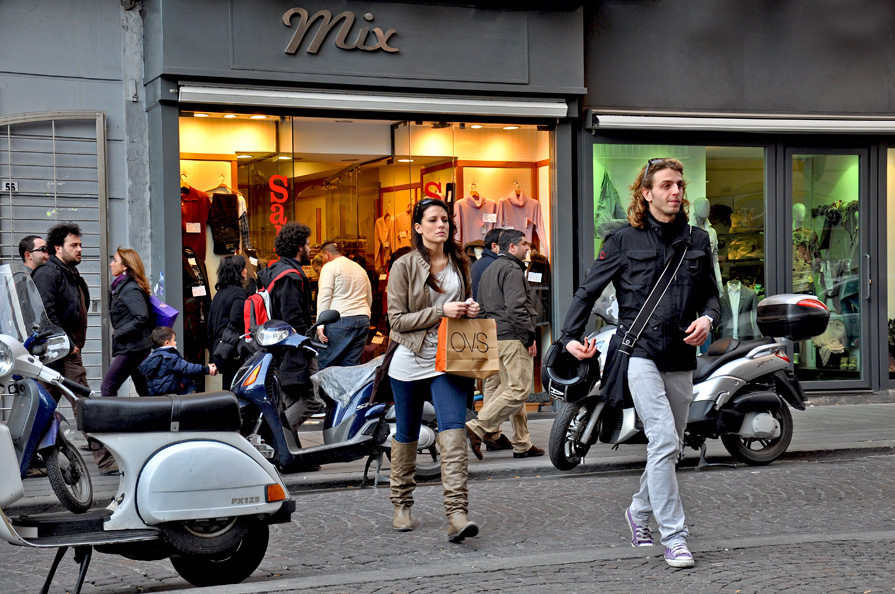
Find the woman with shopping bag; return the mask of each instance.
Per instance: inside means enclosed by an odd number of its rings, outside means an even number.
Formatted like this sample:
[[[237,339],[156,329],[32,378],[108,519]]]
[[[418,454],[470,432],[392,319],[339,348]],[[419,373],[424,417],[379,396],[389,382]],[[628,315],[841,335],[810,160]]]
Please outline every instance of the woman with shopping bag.
[[[449,521],[448,538],[453,543],[478,534],[478,525],[468,520],[468,453],[465,426],[468,395],[472,388],[472,380],[446,372],[437,371],[438,330],[442,319],[476,318],[481,308],[471,297],[468,260],[455,239],[456,227],[447,204],[441,200],[428,198],[418,202],[413,211],[413,250],[396,261],[391,270],[388,283],[388,311],[392,349],[388,372],[395,402],[397,431],[391,445],[391,500],[394,506],[393,529],[410,532],[417,525],[411,518],[418,439],[424,401],[430,397],[436,411],[446,514]]]

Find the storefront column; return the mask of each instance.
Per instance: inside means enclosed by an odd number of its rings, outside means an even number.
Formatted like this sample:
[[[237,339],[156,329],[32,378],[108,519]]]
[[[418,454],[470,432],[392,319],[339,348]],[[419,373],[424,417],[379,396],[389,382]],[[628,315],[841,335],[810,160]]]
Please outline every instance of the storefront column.
[[[154,290],[164,272],[164,293],[158,297],[182,313],[182,259],[181,250],[175,248],[181,245],[181,216],[179,200],[179,109],[176,103],[167,103],[169,90],[177,86],[159,78],[147,85],[147,101],[150,165],[150,184],[149,188],[151,253],[150,266],[150,282]],[[183,314],[177,320],[173,329],[179,338],[183,337]],[[171,93],[170,100],[176,102],[176,94]],[[136,220],[131,224],[140,224]]]
[[[557,123],[555,130],[555,186],[551,235],[553,239],[553,270],[552,313],[553,340],[558,339],[561,333],[562,324],[577,287],[578,277],[576,270],[579,257],[579,240],[585,233],[576,221],[587,221],[587,217],[575,216],[579,208],[575,179],[576,145],[576,136],[569,121],[562,121]],[[592,245],[588,247],[592,253]]]

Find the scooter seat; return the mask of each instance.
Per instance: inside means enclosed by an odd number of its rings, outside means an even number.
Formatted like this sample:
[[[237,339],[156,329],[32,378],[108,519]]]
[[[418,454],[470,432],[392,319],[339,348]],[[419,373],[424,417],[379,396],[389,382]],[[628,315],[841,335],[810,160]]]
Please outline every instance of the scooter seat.
[[[237,431],[242,427],[238,401],[230,391],[220,391],[194,394],[130,398],[86,398],[80,400],[76,413],[78,430],[87,433],[129,433],[183,431]]]
[[[693,379],[694,383],[701,382],[726,363],[743,356],[756,347],[774,343],[775,339],[771,337],[763,337],[758,339],[743,341],[731,338],[722,338],[710,345],[705,355],[697,357],[697,367]]]

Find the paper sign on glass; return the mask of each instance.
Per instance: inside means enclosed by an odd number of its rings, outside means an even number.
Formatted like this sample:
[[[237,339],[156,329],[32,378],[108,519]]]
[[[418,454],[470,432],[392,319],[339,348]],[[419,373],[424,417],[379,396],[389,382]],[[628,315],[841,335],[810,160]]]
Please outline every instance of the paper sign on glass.
[[[186,232],[196,234],[201,232],[201,223],[192,223],[186,222]]]

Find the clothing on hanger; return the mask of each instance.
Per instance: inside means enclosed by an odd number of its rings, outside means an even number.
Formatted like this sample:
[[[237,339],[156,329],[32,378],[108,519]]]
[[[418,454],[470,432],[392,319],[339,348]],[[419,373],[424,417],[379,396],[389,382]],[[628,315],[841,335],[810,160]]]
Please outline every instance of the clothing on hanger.
[[[455,204],[454,214],[455,224],[458,230],[457,239],[461,246],[475,240],[482,240],[485,234],[495,226],[497,219],[497,203],[492,200],[482,197],[477,190],[471,190],[464,198]]]
[[[541,206],[538,201],[530,198],[521,190],[512,190],[510,194],[498,201],[497,220],[496,227],[506,229],[516,229],[524,232],[527,241],[531,242],[536,232],[540,243],[540,251],[544,256],[549,258],[549,247],[544,230],[544,225]]]
[[[192,187],[186,186],[181,189],[181,210],[182,242],[183,248],[190,248],[199,259],[205,260],[206,254],[206,227],[211,207],[209,195]]]
[[[385,267],[392,253],[397,249],[395,246],[395,226],[394,221],[390,214],[387,213],[375,221],[374,226],[374,265],[375,269],[379,270]]]
[[[412,241],[412,207],[410,204],[407,210],[398,214],[395,218],[394,229],[396,246],[392,251],[405,247],[411,247]]]

